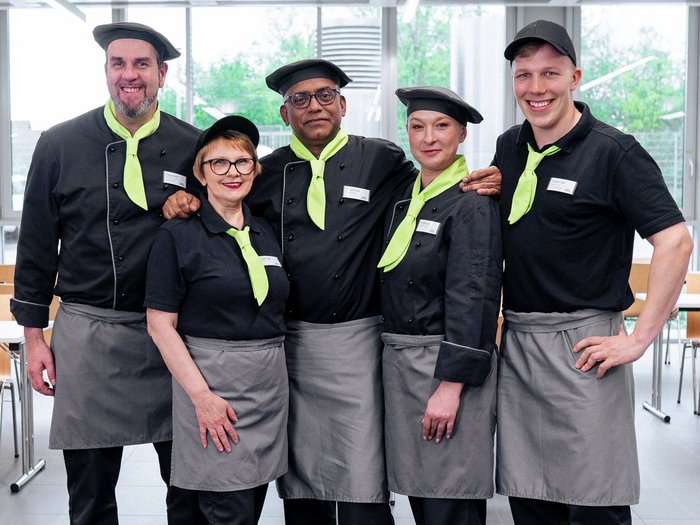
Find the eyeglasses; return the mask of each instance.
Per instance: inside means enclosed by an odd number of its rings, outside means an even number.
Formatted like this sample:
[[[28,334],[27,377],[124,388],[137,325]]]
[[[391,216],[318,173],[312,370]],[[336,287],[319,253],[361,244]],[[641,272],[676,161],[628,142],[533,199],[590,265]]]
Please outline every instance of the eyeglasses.
[[[310,104],[312,96],[314,97],[320,105],[325,106],[329,105],[335,101],[337,96],[341,93],[338,89],[324,88],[314,93],[298,92],[290,94],[284,98],[285,104],[288,100],[294,108],[301,109],[307,108]]]
[[[243,176],[251,174],[254,171],[256,163],[256,159],[248,157],[244,157],[233,161],[223,158],[218,158],[207,160],[202,162],[202,165],[209,164],[211,170],[214,174],[222,176],[227,174],[233,165],[238,173]]]

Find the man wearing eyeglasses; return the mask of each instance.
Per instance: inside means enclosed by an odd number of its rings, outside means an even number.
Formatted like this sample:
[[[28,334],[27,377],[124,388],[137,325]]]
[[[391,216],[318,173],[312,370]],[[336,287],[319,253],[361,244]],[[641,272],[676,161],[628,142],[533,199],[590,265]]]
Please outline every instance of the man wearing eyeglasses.
[[[385,140],[348,135],[341,126],[347,103],[339,90],[352,80],[335,64],[321,59],[308,59],[283,66],[266,77],[267,86],[284,96],[279,115],[293,130],[291,145],[280,148],[261,160],[263,170],[246,201],[254,213],[267,217],[279,236],[291,289],[286,314],[288,329],[285,344],[290,387],[289,442],[289,472],[278,481],[279,494],[284,500],[286,525],[335,525],[336,505],[338,522],[343,525],[380,525],[393,523],[388,501],[383,438],[383,398],[381,374],[381,320],[379,313],[376,265],[380,258],[383,216],[395,192],[415,177],[415,169],[399,147]],[[184,199],[179,203],[171,199],[164,209],[166,217],[190,213],[197,204]],[[494,188],[490,179],[483,187]]]

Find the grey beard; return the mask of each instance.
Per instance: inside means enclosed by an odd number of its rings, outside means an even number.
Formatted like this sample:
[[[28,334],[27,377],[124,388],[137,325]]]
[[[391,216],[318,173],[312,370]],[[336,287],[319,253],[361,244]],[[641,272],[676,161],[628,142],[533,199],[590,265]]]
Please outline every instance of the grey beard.
[[[157,98],[155,96],[150,98],[146,96],[143,101],[134,107],[127,106],[117,97],[112,99],[117,111],[127,117],[133,119],[142,117],[147,114],[150,108]]]

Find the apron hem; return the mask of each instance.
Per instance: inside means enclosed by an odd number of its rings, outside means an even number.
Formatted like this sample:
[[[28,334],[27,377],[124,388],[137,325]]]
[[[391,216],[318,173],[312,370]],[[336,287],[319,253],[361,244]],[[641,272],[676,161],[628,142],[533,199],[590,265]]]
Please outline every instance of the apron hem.
[[[285,468],[262,481],[248,483],[240,485],[223,488],[221,487],[206,487],[187,484],[184,483],[180,484],[171,480],[171,485],[183,489],[197,491],[220,492],[222,493],[227,492],[233,492],[246,490],[268,484],[274,481],[286,473],[287,469]]]
[[[493,498],[494,492],[493,490],[487,492],[475,493],[456,493],[448,494],[443,492],[437,493],[421,493],[420,491],[410,490],[404,490],[397,488],[390,488],[390,491],[405,496],[421,498],[444,499],[461,499],[465,500],[478,499],[489,499]]]
[[[136,445],[152,444],[172,441],[172,435],[171,435],[152,438],[140,438],[122,442],[123,443],[100,443],[82,444],[78,445],[74,444],[64,444],[50,443],[48,448],[51,450],[84,450],[104,448],[121,447]]]
[[[523,494],[516,491],[508,491],[500,489],[497,489],[497,493],[502,496],[545,501],[570,505],[602,507],[617,506],[627,506],[639,504],[639,497],[621,501],[599,502],[595,502],[583,500],[578,500],[563,498],[559,498],[552,496],[548,496],[528,494]]]
[[[389,500],[388,494],[385,498],[376,498],[349,497],[326,495],[320,495],[312,493],[307,494],[287,495],[282,495],[278,489],[278,494],[281,499],[286,500],[311,499],[313,500],[349,503],[375,503],[388,504]]]

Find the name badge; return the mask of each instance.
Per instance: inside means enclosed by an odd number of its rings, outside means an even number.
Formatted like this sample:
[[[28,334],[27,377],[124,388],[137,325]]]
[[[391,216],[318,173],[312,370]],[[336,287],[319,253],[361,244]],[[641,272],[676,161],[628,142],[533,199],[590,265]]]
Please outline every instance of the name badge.
[[[275,256],[270,256],[260,255],[259,258],[261,262],[262,262],[264,266],[271,266],[282,267],[282,265],[278,258]]]
[[[576,181],[567,180],[553,177],[551,178],[547,187],[547,191],[554,191],[563,193],[573,195],[577,185]]]
[[[370,201],[370,191],[367,189],[356,187],[348,186],[344,186],[343,191],[343,197],[346,198],[368,202]]]
[[[440,227],[440,223],[438,222],[422,219],[421,219],[418,224],[416,228],[416,232],[420,232],[427,233],[432,235],[436,235]]]
[[[177,186],[182,188],[186,188],[186,181],[187,181],[186,177],[177,173],[168,171],[163,171],[163,181],[165,184],[169,184]]]

